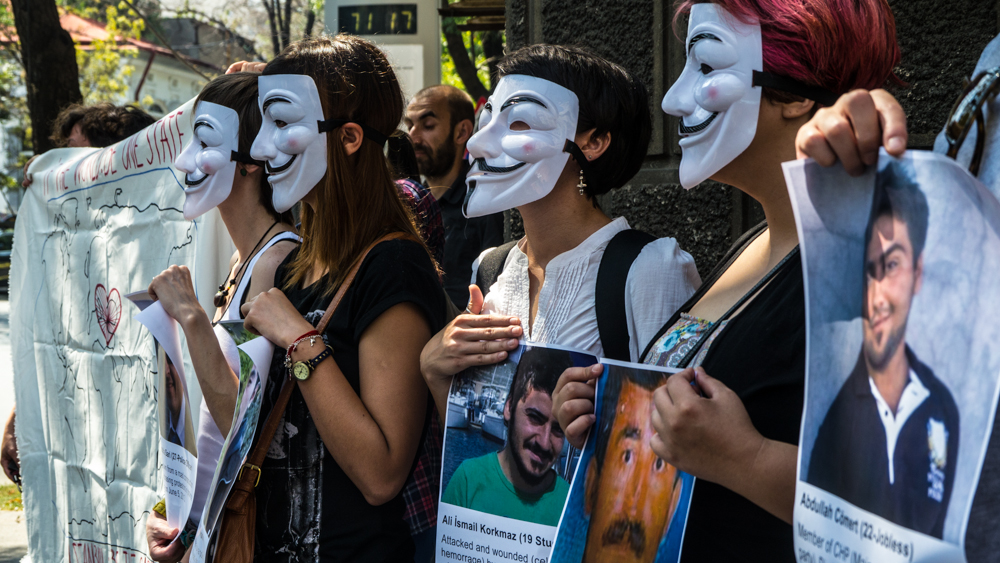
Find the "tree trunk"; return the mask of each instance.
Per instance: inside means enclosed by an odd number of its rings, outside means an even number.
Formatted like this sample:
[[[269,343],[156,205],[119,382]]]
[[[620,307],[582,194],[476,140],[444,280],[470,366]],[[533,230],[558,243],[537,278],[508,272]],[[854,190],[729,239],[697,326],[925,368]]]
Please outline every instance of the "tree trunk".
[[[315,13],[312,9],[308,9],[307,14],[306,13],[307,18],[303,35],[304,38],[308,38],[312,37],[312,33],[316,18]]]
[[[292,0],[285,0],[284,13],[284,18],[279,21],[281,28],[282,50],[290,44],[291,40],[290,28],[291,18],[291,10]],[[277,1],[279,7],[280,9],[281,0]]]
[[[502,37],[500,31],[489,31],[483,33],[482,38],[483,51],[488,65],[490,81],[489,90],[492,92],[495,88],[498,81],[498,64],[503,55],[504,46]]]
[[[263,4],[266,10],[270,27],[270,33],[272,45],[273,55],[275,57],[279,54],[282,48],[280,44],[278,29],[276,22],[276,17],[280,17],[280,13],[276,14],[274,6],[272,4],[273,0],[263,0]]]
[[[12,0],[11,4],[26,76],[27,104],[31,119],[34,153],[41,154],[54,146],[50,140],[51,126],[60,111],[69,104],[81,102],[82,98],[79,87],[79,77],[74,44],[68,32],[61,28],[55,0]]]
[[[444,33],[448,52],[454,63],[456,71],[463,83],[468,94],[477,102],[480,97],[489,97],[489,92],[479,79],[474,62],[470,59],[469,54],[465,47],[461,33],[456,30],[445,29]]]

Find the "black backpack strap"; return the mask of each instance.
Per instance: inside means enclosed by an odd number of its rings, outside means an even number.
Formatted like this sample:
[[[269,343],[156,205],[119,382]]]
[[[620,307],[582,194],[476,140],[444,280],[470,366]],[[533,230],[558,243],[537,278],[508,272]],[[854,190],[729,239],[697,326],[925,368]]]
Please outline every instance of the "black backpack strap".
[[[496,281],[503,268],[509,253],[517,243],[517,239],[496,247],[487,253],[480,262],[476,275],[476,284],[480,289],[485,299],[491,287]]]
[[[619,232],[609,242],[600,263],[595,290],[595,308],[600,338],[606,358],[623,361],[630,361],[630,339],[628,330],[625,306],[625,293],[628,274],[633,263],[646,245],[655,240],[654,236],[641,231],[629,229]]]

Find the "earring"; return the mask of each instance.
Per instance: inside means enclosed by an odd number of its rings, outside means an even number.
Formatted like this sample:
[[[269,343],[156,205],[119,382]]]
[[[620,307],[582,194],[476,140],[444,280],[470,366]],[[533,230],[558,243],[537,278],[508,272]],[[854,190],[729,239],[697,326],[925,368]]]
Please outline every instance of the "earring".
[[[579,191],[579,195],[584,196],[585,194],[585,189],[587,186],[584,175],[582,167],[580,171],[579,181],[577,186]]]
[[[243,177],[247,176],[247,172],[245,168],[240,168],[240,173]]]

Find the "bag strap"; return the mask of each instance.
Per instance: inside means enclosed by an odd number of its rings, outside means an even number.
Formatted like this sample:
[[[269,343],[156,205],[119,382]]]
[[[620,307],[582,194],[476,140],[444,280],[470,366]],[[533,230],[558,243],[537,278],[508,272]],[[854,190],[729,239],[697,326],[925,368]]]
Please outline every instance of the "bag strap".
[[[729,268],[742,253],[767,227],[767,222],[763,221],[746,232],[737,239],[707,277],[703,279],[701,285],[686,303],[681,306],[661,327],[656,334],[646,345],[639,359],[640,362],[644,361],[652,348],[668,329],[675,325],[681,314],[690,311],[697,302],[702,299],[708,291]]]
[[[285,377],[277,400],[269,415],[260,435],[259,441],[243,466],[258,471],[270,446],[279,423],[289,402],[292,391],[297,382],[288,377]],[[385,235],[369,245],[355,262],[338,290],[320,321],[316,326],[316,329],[321,335],[346,292],[351,285],[361,265],[371,250],[380,243],[401,238],[412,239],[412,235],[397,232]]]
[[[640,230],[628,229],[618,233],[610,240],[602,257],[597,276],[595,294],[595,309],[600,338],[605,357],[626,362],[630,360],[630,340],[625,309],[626,298],[625,293],[628,274],[632,265],[645,246],[657,238]]]
[[[493,249],[486,254],[480,262],[476,277],[476,285],[481,289],[484,299],[489,292],[490,288],[496,281],[502,271],[503,267],[510,252],[519,241],[515,240],[506,243]]]

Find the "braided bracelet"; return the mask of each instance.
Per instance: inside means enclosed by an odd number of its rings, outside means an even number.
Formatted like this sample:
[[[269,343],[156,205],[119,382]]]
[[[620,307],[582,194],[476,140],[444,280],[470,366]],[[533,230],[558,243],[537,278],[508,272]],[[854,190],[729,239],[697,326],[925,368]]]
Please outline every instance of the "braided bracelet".
[[[297,349],[297,345],[303,341],[308,340],[311,348],[315,343],[316,339],[321,337],[318,331],[314,330],[310,330],[292,342],[287,348],[284,363],[286,369],[291,369],[292,363],[291,354]]]

